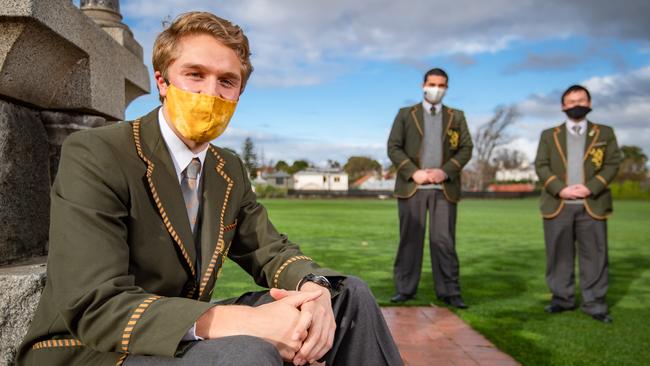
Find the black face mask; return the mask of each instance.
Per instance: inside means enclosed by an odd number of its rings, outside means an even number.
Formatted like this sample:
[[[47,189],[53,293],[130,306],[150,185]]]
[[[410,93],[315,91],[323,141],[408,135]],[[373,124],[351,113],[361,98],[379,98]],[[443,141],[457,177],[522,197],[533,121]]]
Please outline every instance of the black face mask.
[[[564,111],[569,118],[576,120],[580,120],[584,118],[588,113],[592,111],[593,110],[589,107],[581,106],[576,106],[565,110]]]

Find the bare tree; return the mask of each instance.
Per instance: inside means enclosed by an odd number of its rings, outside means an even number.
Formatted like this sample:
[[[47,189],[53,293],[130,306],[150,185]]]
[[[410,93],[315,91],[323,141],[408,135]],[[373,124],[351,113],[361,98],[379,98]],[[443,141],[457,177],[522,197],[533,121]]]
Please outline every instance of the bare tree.
[[[621,150],[623,159],[621,163],[620,169],[616,178],[617,181],[622,182],[626,180],[639,181],[643,181],[647,179],[648,167],[647,169],[648,156],[644,153],[642,148],[634,145],[622,145]]]
[[[514,106],[500,106],[496,108],[494,116],[490,120],[478,127],[474,137],[474,146],[476,151],[474,163],[474,170],[476,174],[476,188],[481,191],[485,189],[488,183],[493,179],[496,172],[496,168],[492,163],[492,156],[495,150],[499,147],[509,143],[513,138],[506,133],[508,127],[514,124],[519,114]]]
[[[341,168],[341,164],[337,161],[332,159],[327,159],[327,167],[333,169],[339,169]]]
[[[498,168],[509,169],[516,169],[521,168],[526,160],[526,154],[519,150],[515,149],[499,148],[494,151],[494,157],[492,160],[492,164]]]

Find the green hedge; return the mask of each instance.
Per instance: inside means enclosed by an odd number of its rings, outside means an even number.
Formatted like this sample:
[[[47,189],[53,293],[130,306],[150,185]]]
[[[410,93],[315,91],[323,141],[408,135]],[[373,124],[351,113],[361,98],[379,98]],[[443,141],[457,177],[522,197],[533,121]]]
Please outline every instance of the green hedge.
[[[287,189],[276,187],[270,185],[262,184],[255,184],[255,191],[258,198],[283,198],[287,196]]]
[[[626,180],[622,182],[616,182],[611,184],[610,187],[613,197],[617,199],[637,199],[650,200],[650,187],[642,187],[639,181]]]

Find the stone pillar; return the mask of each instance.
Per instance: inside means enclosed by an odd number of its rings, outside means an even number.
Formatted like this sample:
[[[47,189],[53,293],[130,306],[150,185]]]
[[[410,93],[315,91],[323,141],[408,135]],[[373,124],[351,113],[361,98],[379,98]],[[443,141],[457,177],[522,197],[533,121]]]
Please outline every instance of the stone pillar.
[[[122,17],[120,13],[119,0],[80,0],[80,9],[87,15],[102,27],[107,26],[112,27],[116,26],[126,28],[126,27],[122,22]]]
[[[142,62],[141,48],[133,38],[127,26],[121,23],[118,0],[82,0],[83,13],[68,0],[14,0],[0,5],[0,265],[43,254],[46,250],[49,207],[49,186],[57,171],[61,144],[66,136],[73,131],[95,127],[123,118],[125,108],[131,100],[149,91],[149,79],[146,67]],[[105,34],[115,28],[130,38],[130,49]],[[140,57],[131,49],[140,49]]]
[[[121,22],[118,0],[81,0],[82,11],[75,7],[71,0],[0,0],[0,365],[12,364],[16,350],[29,325],[45,282],[45,258],[49,227],[49,196],[51,180],[56,176],[62,141],[73,131],[101,126],[124,118],[124,110],[133,99],[149,92],[150,86],[147,68],[142,61],[142,49],[127,26]]]
[[[121,45],[141,59],[143,58],[143,49],[135,40],[131,31],[122,21],[122,17],[120,13],[119,0],[80,0],[80,9]]]

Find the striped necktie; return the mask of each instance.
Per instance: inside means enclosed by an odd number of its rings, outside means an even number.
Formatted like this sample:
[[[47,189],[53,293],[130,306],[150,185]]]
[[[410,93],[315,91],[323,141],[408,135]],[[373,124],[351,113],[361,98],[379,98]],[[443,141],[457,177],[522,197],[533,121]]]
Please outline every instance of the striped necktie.
[[[575,124],[572,128],[576,135],[581,135],[581,129],[580,125]]]
[[[196,228],[196,224],[199,205],[198,194],[198,178],[201,168],[201,164],[199,158],[193,158],[191,161],[182,173],[181,189],[182,189],[183,196],[186,206],[188,217],[192,231],[193,233]]]

